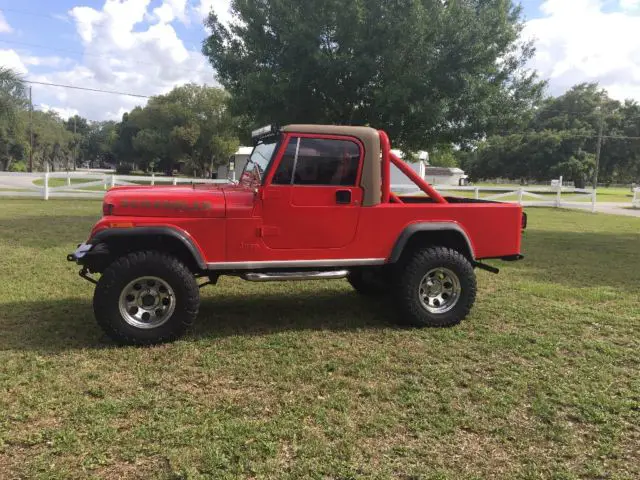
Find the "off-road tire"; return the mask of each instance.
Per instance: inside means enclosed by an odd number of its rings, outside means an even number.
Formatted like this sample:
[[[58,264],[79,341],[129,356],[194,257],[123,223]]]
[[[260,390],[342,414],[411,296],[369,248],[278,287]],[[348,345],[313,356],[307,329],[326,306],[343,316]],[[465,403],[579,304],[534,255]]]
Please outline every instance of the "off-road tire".
[[[347,280],[358,294],[366,296],[377,296],[389,294],[390,285],[383,276],[381,272],[375,272],[364,270],[353,270],[347,275]]]
[[[182,336],[193,323],[197,315],[199,307],[199,288],[194,276],[186,266],[176,258],[170,255],[155,251],[140,251],[131,253],[116,260],[106,269],[99,280],[94,293],[93,302],[94,313],[98,323],[108,336],[118,343],[128,345],[149,345],[172,341]],[[167,321],[163,324],[151,329],[136,328],[125,321],[119,309],[119,301],[122,290],[135,279],[146,276],[156,277],[167,283],[175,293],[175,309]]]
[[[467,317],[474,303],[476,295],[476,276],[472,265],[466,257],[457,251],[446,247],[429,247],[415,252],[398,270],[394,290],[395,300],[401,312],[401,322],[407,325],[420,328],[427,327],[450,327],[458,324]],[[443,313],[433,313],[428,311],[420,300],[420,284],[427,273],[436,268],[445,268],[454,273],[459,281],[461,290],[458,296],[458,300],[450,311]]]

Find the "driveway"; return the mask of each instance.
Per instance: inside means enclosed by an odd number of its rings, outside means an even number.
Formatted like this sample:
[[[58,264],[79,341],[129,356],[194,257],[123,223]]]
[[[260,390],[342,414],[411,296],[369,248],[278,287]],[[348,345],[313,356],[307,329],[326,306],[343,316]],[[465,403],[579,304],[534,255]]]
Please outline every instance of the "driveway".
[[[36,177],[24,175],[25,176],[17,175],[0,175],[0,188],[17,188],[22,189],[31,188],[31,189],[35,187],[33,182],[36,180]]]
[[[640,208],[630,208],[632,203],[600,203],[596,205],[596,212],[602,213],[620,215],[636,217],[640,218]]]

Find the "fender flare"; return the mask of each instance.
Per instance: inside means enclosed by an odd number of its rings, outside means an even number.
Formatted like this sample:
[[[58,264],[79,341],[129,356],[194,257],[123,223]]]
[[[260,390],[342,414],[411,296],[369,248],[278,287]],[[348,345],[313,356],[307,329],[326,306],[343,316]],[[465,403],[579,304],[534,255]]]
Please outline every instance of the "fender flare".
[[[466,243],[471,256],[471,260],[475,262],[475,253],[470,239],[465,230],[458,224],[454,222],[419,222],[407,226],[401,233],[396,241],[390,255],[388,263],[396,263],[399,259],[407,243],[412,236],[419,232],[443,232],[449,231],[459,233]]]
[[[188,234],[175,227],[158,226],[152,227],[111,228],[99,231],[87,242],[96,245],[102,243],[107,243],[109,239],[116,239],[149,236],[160,237],[169,237],[179,241],[190,253],[200,269],[205,270],[207,266],[206,262],[197,246]]]

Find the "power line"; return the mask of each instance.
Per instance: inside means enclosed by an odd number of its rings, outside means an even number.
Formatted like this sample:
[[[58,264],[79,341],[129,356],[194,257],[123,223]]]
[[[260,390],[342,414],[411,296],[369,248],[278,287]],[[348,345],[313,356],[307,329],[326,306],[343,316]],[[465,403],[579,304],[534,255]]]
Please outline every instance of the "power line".
[[[116,91],[99,89],[69,85],[53,83],[35,81],[29,80],[25,80],[26,83],[49,86],[87,91],[94,92],[104,93],[118,95],[127,96],[147,99],[152,97],[143,95],[125,92]]]
[[[0,6],[0,10],[4,12],[10,12],[23,15],[28,15],[42,17],[47,18],[64,21],[62,18],[58,17],[54,14],[48,14],[30,11],[23,10],[12,8]],[[60,14],[58,15],[62,16],[65,14]]]

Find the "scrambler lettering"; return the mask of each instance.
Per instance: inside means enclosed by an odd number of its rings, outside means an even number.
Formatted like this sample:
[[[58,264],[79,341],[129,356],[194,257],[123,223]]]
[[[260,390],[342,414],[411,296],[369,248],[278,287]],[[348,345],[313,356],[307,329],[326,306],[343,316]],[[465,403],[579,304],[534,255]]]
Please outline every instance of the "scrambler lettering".
[[[196,211],[204,211],[212,209],[212,204],[209,202],[195,202],[191,203],[183,201],[171,201],[167,200],[161,201],[137,200],[123,199],[121,202],[121,207],[128,208],[147,208],[171,210]]]

